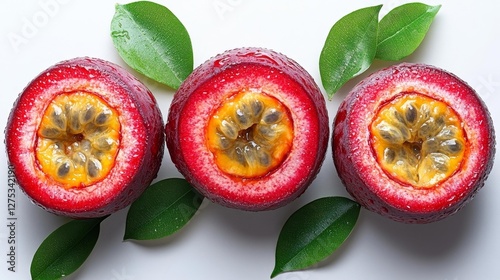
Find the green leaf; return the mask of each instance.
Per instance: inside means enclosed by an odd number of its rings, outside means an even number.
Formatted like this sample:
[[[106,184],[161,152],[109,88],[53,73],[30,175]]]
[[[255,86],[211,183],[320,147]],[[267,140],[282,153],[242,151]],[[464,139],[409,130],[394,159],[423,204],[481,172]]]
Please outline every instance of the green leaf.
[[[319,64],[321,79],[329,99],[349,80],[367,70],[372,63],[376,53],[378,25],[378,16],[382,5],[378,5],[357,10],[345,16],[335,23],[331,29],[328,35],[321,53]]]
[[[82,265],[91,253],[98,239],[101,221],[105,219],[105,218],[78,220],[73,220],[63,225],[50,234],[41,244],[35,253],[31,263],[31,275],[32,279],[40,280],[59,279],[72,273]]]
[[[423,40],[433,20],[441,6],[430,6],[420,3],[408,3],[395,8],[380,20],[379,27],[379,33],[376,57],[377,59],[394,61],[403,59],[414,52]]]
[[[128,212],[124,239],[147,240],[163,238],[174,233],[185,225],[194,215],[197,211],[203,200],[202,196],[192,188],[190,184],[184,179],[170,178],[157,182],[146,189],[146,190],[131,206]]]
[[[304,206],[291,215],[283,227],[278,239],[276,250],[276,260],[275,267],[270,278],[272,278],[281,273],[296,270],[303,269],[315,264],[332,254],[347,238],[351,232],[357,220],[360,210],[359,204],[347,198],[341,197],[325,197],[316,200]]]
[[[190,37],[185,27],[175,15],[167,7],[148,1],[139,1],[124,5],[117,4],[115,13],[111,23],[111,35],[114,44],[119,54],[128,65],[137,71],[156,81],[177,89],[193,69],[193,52]]]

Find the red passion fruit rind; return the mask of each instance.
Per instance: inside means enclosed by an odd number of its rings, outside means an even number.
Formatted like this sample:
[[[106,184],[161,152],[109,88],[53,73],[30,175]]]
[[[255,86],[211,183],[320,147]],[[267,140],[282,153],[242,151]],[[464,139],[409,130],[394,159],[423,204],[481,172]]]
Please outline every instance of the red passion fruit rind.
[[[73,218],[93,218],[107,215],[127,206],[142,194],[156,176],[160,166],[164,151],[164,125],[160,110],[152,93],[137,79],[118,65],[100,59],[83,57],[63,61],[45,70],[30,82],[15,102],[7,123],[5,140],[8,157],[20,187],[31,199],[35,204],[52,213]]]
[[[268,210],[283,206],[302,194],[314,179],[319,171],[325,156],[329,137],[328,115],[324,98],[313,78],[296,62],[277,52],[261,48],[239,48],[227,51],[212,58],[201,65],[187,78],[176,93],[170,107],[166,129],[166,142],[173,162],[186,179],[201,193],[212,201],[228,207],[252,211]]]
[[[455,213],[468,203],[483,185],[492,168],[495,154],[495,134],[491,117],[484,103],[475,91],[455,75],[430,65],[404,63],[376,72],[358,84],[341,103],[334,121],[332,143],[334,162],[338,173],[348,192],[367,209],[399,222],[410,223],[427,223],[437,221]]]

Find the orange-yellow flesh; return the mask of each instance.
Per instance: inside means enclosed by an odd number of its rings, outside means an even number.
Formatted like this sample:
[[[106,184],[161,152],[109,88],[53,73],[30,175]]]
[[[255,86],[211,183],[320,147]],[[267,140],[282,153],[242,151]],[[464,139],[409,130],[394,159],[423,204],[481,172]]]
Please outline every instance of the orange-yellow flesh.
[[[57,95],[51,102],[44,113],[37,133],[38,137],[36,145],[36,157],[43,172],[66,188],[81,187],[88,186],[103,179],[109,172],[114,164],[120,141],[120,124],[117,112],[98,96],[82,92]]]
[[[265,175],[273,170],[284,161],[292,146],[293,136],[293,123],[287,108],[278,100],[264,93],[247,91],[237,93],[225,100],[211,117],[207,127],[207,144],[209,149],[213,154],[218,168],[227,174],[244,178],[253,178]]]
[[[467,144],[466,136],[462,128],[461,121],[453,109],[445,103],[417,93],[403,93],[391,101],[384,105],[376,115],[370,127],[372,147],[382,168],[389,174],[403,183],[419,188],[430,188],[450,177],[460,167]]]

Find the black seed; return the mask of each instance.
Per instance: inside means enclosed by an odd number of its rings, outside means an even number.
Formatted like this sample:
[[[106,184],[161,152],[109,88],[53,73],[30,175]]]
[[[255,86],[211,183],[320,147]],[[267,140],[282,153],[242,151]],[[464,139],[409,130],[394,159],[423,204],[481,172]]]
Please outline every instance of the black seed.
[[[387,163],[391,163],[395,160],[396,154],[394,150],[390,148],[386,148],[384,151],[384,159]]]
[[[263,119],[265,123],[269,124],[273,124],[279,121],[280,120],[282,115],[281,112],[280,112],[275,109],[270,109],[265,115]]]
[[[237,161],[242,165],[246,166],[247,164],[247,162],[244,154],[244,150],[240,147],[236,147],[234,151],[234,155]]]
[[[398,157],[399,159],[404,161],[405,163],[408,159],[408,154],[406,150],[406,149],[403,148],[398,151]]]
[[[255,149],[254,150],[252,146],[247,144],[245,146],[244,144],[243,150],[242,150],[246,160],[246,162],[251,163],[251,162],[255,162],[256,158]]]
[[[97,160],[96,163],[99,168],[101,168],[101,165],[99,161],[101,159],[105,156],[105,153],[101,151],[97,150],[98,151],[95,151],[93,155],[96,160]]]
[[[240,125],[243,126],[247,126],[250,121],[248,114],[246,113],[245,109],[241,110],[242,109],[238,109],[236,112],[236,118]]]
[[[391,131],[387,131],[383,130],[385,131],[380,131],[380,135],[381,135],[383,139],[389,142],[392,142],[392,136],[390,132]]]
[[[443,116],[439,116],[436,120],[436,125],[441,128],[441,127],[445,125],[445,120]]]
[[[95,113],[95,109],[93,107],[89,107],[84,114],[82,119],[83,123],[87,123],[91,121],[94,117]]]
[[[104,134],[108,129],[108,127],[104,126],[99,126],[95,128],[95,132],[101,134],[101,133]]]
[[[97,160],[93,159],[91,159],[87,164],[87,174],[91,177],[97,177],[99,173],[100,168],[100,164]]]
[[[106,123],[110,116],[110,114],[108,113],[103,112],[99,114],[98,114],[95,120],[96,125],[100,126]]]
[[[451,140],[447,140],[442,143],[441,146],[442,147],[444,152],[446,152],[450,154],[456,154],[458,153],[462,150],[462,146],[460,142],[455,139],[449,139]]]
[[[399,131],[404,140],[409,140],[411,137],[409,129],[405,126],[401,125],[399,125],[395,127],[399,130]]]
[[[444,173],[448,171],[448,167],[444,164],[440,164],[437,166],[438,170],[439,170]]]
[[[267,153],[263,152],[259,152],[259,157],[258,155],[259,162],[261,165],[266,166],[266,167],[270,165],[270,157]]]
[[[91,146],[91,142],[89,140],[85,139],[80,142],[81,148],[84,151],[88,151],[92,148]]]
[[[80,121],[78,115],[75,114],[74,116],[73,114],[70,120],[70,126],[73,131],[73,133],[77,133],[81,132],[81,126]]]
[[[439,153],[434,153],[430,155],[433,163],[434,168],[435,168],[442,172],[447,172],[448,170],[447,163],[449,159],[447,156]]]
[[[432,121],[433,123],[432,117],[431,119],[427,121],[421,125],[418,131],[418,137],[422,139],[425,139],[430,137],[435,136],[434,133],[436,127],[434,127]]]
[[[66,128],[66,124],[64,116],[60,113],[53,112],[55,113],[52,114],[52,118],[55,125],[62,130],[65,130]]]
[[[223,150],[230,148],[231,144],[231,143],[228,138],[220,134],[218,134],[219,138],[219,148]]]
[[[106,151],[110,150],[112,145],[113,140],[105,137],[101,137],[96,141],[96,145],[98,149]]]
[[[381,137],[386,141],[390,143],[403,143],[404,141],[403,136],[400,131],[395,128],[391,125],[389,125],[385,123],[379,123],[381,124],[377,125],[377,130],[378,128]]]
[[[254,100],[251,105],[252,111],[254,116],[257,117],[261,114],[263,110],[263,106],[261,101],[257,100]]]
[[[437,137],[439,137],[441,139],[452,139],[454,138],[457,131],[456,127],[452,126],[446,126],[441,129],[442,130],[438,133]]]
[[[79,165],[84,165],[87,159],[84,153],[80,152],[78,152],[74,154],[72,158],[74,163],[75,163]]]
[[[424,155],[424,156],[431,153],[436,152],[438,149],[438,141],[434,138],[430,138],[422,143],[422,151]]]
[[[442,172],[444,173],[448,171],[448,169],[447,165],[443,163],[438,162],[436,163],[435,164],[436,169],[437,169]]]
[[[226,136],[231,139],[236,139],[238,136],[238,132],[236,127],[230,122],[226,120],[223,120],[221,123],[220,131]]]
[[[398,121],[399,122],[403,124],[405,124],[405,120],[401,114],[397,111],[394,111],[394,116]]]
[[[443,116],[440,116],[435,119],[431,117],[426,123],[422,126],[427,125],[427,130],[426,135],[432,137],[438,135],[445,125],[445,120]]]
[[[46,138],[54,138],[60,135],[60,130],[59,130],[55,128],[45,128],[41,130],[41,135]]]
[[[407,108],[405,112],[405,117],[407,122],[411,124],[412,124],[416,121],[417,117],[417,111],[413,104],[410,104]]]
[[[91,135],[97,133],[99,133],[98,128],[94,123],[89,123],[85,125],[85,130],[84,128],[86,135]]]
[[[64,144],[62,144],[62,143],[58,141],[54,143],[55,147],[60,150],[64,148]]]
[[[259,125],[257,126],[258,130],[258,134],[267,139],[270,140],[276,137],[276,133],[274,131],[271,127],[272,126],[263,125]]]
[[[422,119],[424,120],[428,120],[430,116],[430,109],[428,104],[422,104],[420,108],[420,114]]]
[[[67,162],[63,162],[58,168],[57,173],[58,177],[65,177],[69,174],[71,167],[69,163]]]

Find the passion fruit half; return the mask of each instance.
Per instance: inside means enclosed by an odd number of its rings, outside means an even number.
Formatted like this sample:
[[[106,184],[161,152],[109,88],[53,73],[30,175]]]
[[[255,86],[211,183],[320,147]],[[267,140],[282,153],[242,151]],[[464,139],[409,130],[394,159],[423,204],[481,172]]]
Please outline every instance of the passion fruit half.
[[[428,65],[405,63],[378,71],[356,85],[341,104],[334,121],[332,146],[334,161],[338,174],[350,194],[366,208],[394,220],[407,223],[427,223],[437,221],[455,213],[470,201],[483,185],[492,168],[495,154],[495,138],[492,120],[484,103],[475,91],[462,80],[447,71]]]
[[[31,82],[18,97],[10,114],[5,132],[7,154],[21,189],[38,205],[50,212],[74,218],[90,218],[108,215],[127,206],[139,196],[157,175],[164,152],[164,141],[163,120],[155,99],[149,90],[129,73],[115,64],[97,58],[77,58],[61,62],[44,71]]]
[[[241,48],[227,51],[214,57],[198,67],[184,82],[176,93],[170,107],[166,128],[167,144],[172,160],[179,170],[192,185],[208,198],[225,206],[244,210],[257,211],[271,209],[285,205],[303,193],[317,175],[324,159],[329,137],[328,115],[324,99],[321,92],[311,76],[293,60],[277,52],[260,48]]]

